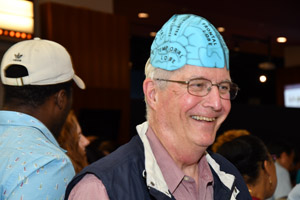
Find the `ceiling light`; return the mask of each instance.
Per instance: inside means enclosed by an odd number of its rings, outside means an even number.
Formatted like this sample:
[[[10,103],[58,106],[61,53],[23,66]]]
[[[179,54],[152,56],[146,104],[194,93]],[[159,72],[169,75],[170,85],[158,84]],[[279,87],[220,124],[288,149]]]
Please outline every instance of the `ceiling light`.
[[[261,83],[265,83],[267,81],[267,77],[265,75],[261,75],[259,78],[259,79]]]
[[[148,18],[149,16],[149,14],[147,13],[138,13],[138,17],[141,18]]]
[[[277,37],[276,41],[279,43],[286,43],[287,42],[287,38],[285,37]]]
[[[33,33],[34,26],[33,11],[33,2],[24,0],[0,0],[0,28],[2,28],[8,30],[24,32],[29,33]]]
[[[275,63],[269,62],[271,61],[267,61],[265,62],[259,63],[258,67],[263,70],[272,70],[276,68],[274,64]]]
[[[218,27],[217,29],[220,33],[225,32],[225,28],[223,27]]]

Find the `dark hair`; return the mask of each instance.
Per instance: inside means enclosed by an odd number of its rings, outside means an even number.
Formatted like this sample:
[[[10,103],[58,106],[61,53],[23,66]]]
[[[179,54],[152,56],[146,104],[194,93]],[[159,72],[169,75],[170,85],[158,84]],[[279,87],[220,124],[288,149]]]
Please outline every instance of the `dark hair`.
[[[16,106],[30,106],[34,108],[35,108],[41,105],[52,95],[61,90],[65,90],[68,97],[71,97],[73,80],[70,80],[70,81],[62,83],[51,85],[33,85],[15,86],[3,85],[4,89],[4,97],[3,101],[4,105],[12,105],[12,104]]]
[[[290,155],[294,152],[294,148],[291,144],[286,141],[282,139],[281,140],[277,139],[278,140],[274,140],[268,143],[267,146],[270,153],[276,155],[277,158],[279,158],[283,152],[288,153],[286,154]]]
[[[259,171],[262,166],[263,169],[263,161],[270,160],[269,152],[262,140],[257,137],[253,135],[244,135],[246,136],[241,136],[223,144],[216,152],[222,155],[235,165],[244,178],[247,184],[254,184],[257,179],[259,175]]]

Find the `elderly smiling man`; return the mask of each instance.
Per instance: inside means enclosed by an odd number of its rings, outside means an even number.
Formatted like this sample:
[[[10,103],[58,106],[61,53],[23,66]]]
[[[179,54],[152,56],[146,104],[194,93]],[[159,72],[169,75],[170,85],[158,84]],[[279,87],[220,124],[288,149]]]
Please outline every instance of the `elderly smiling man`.
[[[221,156],[205,151],[214,141],[217,130],[226,118],[231,108],[231,100],[237,96],[238,86],[231,82],[228,61],[228,50],[221,36],[212,24],[205,19],[199,16],[183,14],[184,15],[174,15],[162,28],[157,34],[151,48],[151,55],[145,67],[146,78],[143,83],[143,87],[147,110],[147,121],[137,127],[138,135],[134,136],[130,142],[122,146],[108,156],[92,164],[75,177],[66,190],[66,198],[73,199],[126,199],[130,200],[171,199],[193,200],[230,199],[246,200],[251,198],[243,179],[235,167]]]

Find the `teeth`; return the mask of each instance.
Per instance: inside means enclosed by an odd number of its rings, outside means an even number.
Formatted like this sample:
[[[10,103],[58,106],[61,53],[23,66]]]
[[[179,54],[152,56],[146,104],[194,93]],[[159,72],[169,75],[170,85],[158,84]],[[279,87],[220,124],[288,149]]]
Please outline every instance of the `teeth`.
[[[210,122],[215,121],[216,118],[211,118],[200,116],[192,116],[193,119],[200,121],[206,121]]]

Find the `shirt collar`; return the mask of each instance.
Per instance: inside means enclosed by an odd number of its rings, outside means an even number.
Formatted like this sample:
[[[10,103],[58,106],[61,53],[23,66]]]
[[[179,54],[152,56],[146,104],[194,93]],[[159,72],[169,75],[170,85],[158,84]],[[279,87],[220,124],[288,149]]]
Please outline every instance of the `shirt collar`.
[[[31,116],[24,113],[12,111],[2,111],[4,110],[0,111],[0,123],[1,125],[18,126],[25,126],[32,127],[36,128],[41,131],[42,134],[52,143],[63,151],[66,152],[64,149],[60,148],[60,147],[56,140],[48,128],[41,122],[37,119]]]
[[[148,127],[148,122],[144,122],[136,127],[138,134],[142,141],[144,146],[145,160],[145,164],[146,178],[147,186],[155,188],[157,190],[162,192],[170,197],[171,195],[169,192],[168,186],[164,178],[161,170],[157,162],[153,152],[150,145],[148,138],[146,135],[149,125]],[[235,179],[234,175],[221,171],[220,166],[207,152],[206,155],[202,157],[202,160],[206,160],[211,167],[216,173],[222,183],[229,189],[231,189],[233,185]],[[238,195],[239,191],[235,188],[236,189],[234,194],[232,195],[234,196]]]
[[[216,173],[223,184],[230,190],[231,190],[234,183],[235,177],[234,175],[230,174],[225,172],[220,169],[220,166],[207,152],[206,156],[205,156],[209,164]]]
[[[163,193],[169,197],[171,197],[168,187],[165,181],[161,171],[154,156],[146,134],[146,133],[148,129],[148,122],[144,122],[136,127],[138,133],[143,143],[144,148],[145,160],[146,183],[148,187],[151,187]]]
[[[150,145],[157,162],[161,170],[169,189],[171,193],[173,193],[184,177],[184,174],[177,166],[174,161],[166,150],[161,143],[151,128],[152,127],[149,127],[146,134],[149,140]]]
[[[170,155],[167,151],[163,146],[151,128],[152,127],[149,127],[146,134],[148,136],[149,142],[152,148],[153,153],[161,170],[167,184],[171,193],[173,193],[181,182],[185,175],[182,170],[178,167]],[[208,163],[205,157],[206,156],[202,156],[198,164],[199,175],[198,179],[200,184],[201,183],[206,184],[210,182],[213,182],[213,176]]]
[[[174,192],[185,176],[183,172],[176,164],[165,148],[163,146],[155,134],[150,126],[148,126],[148,123],[143,123],[149,127],[145,130],[145,134],[151,148],[153,154],[153,158],[159,166],[160,172],[163,177],[165,182],[166,182],[167,186],[171,193],[175,193]],[[208,163],[205,156],[203,156],[200,160],[198,165],[199,169],[199,181],[201,178],[201,182],[205,182],[204,184],[211,182],[213,182],[213,176]],[[146,166],[147,175],[148,174],[149,176],[149,173]],[[147,161],[149,159],[146,159],[146,163]]]

